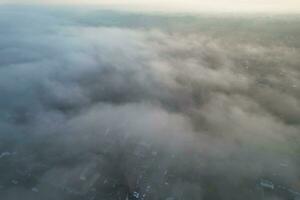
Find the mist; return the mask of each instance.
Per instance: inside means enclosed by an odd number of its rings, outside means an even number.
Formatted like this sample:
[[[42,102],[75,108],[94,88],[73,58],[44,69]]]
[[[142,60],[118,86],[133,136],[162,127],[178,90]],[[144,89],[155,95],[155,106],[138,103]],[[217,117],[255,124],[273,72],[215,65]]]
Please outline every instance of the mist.
[[[200,14],[196,15],[150,14],[74,7],[0,6],[0,199],[7,200],[61,200],[65,199],[96,200],[136,199],[153,200],[187,200],[299,199],[300,183],[300,147],[300,51],[300,19],[298,15],[262,16],[253,15],[241,16]]]

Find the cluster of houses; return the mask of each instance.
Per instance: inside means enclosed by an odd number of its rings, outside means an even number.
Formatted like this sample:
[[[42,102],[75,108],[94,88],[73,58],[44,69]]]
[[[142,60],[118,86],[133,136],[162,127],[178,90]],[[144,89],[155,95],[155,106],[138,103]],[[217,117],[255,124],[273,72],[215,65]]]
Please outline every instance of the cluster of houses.
[[[265,193],[271,194],[274,195],[279,196],[287,200],[300,200],[300,192],[297,191],[291,188],[278,184],[276,184],[269,180],[264,179],[260,179],[258,183],[258,188],[261,189],[263,197],[264,197]]]

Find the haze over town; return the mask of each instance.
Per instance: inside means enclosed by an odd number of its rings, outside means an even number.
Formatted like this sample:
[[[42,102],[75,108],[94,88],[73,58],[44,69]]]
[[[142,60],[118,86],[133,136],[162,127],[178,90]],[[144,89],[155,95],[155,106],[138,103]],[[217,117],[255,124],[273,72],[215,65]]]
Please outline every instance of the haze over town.
[[[300,200],[300,27],[299,2],[294,0],[256,1],[222,0],[217,2],[188,0],[184,1],[147,1],[143,0],[113,1],[47,1],[1,0],[0,10],[0,200],[211,200]]]

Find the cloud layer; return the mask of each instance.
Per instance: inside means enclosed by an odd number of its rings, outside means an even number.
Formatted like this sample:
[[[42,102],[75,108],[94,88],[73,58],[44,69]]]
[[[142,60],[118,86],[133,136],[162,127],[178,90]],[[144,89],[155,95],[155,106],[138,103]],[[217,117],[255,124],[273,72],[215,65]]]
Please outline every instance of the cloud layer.
[[[266,178],[295,189],[300,187],[299,157],[300,87],[299,29],[295,28],[298,21],[293,18],[274,19],[260,18],[227,18],[199,16],[161,16],[139,15],[106,11],[76,11],[69,9],[56,11],[44,8],[1,7],[0,16],[0,111],[0,177],[0,199],[11,200],[20,198],[29,199],[125,199],[127,195],[142,199],[259,199],[261,194],[256,188],[257,180]]]

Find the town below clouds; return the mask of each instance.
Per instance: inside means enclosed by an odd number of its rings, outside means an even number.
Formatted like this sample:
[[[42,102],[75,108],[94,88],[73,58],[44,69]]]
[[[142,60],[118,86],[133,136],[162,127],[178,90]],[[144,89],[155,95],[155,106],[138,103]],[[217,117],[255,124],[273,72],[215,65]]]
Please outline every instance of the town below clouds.
[[[170,200],[189,199],[214,200],[267,199],[274,200],[299,199],[300,195],[300,134],[300,26],[300,17],[295,15],[265,16],[198,15],[146,14],[74,7],[49,8],[43,7],[1,6],[0,14],[0,199],[7,200],[51,200],[55,199],[90,200],[96,199],[114,200],[119,199]]]

